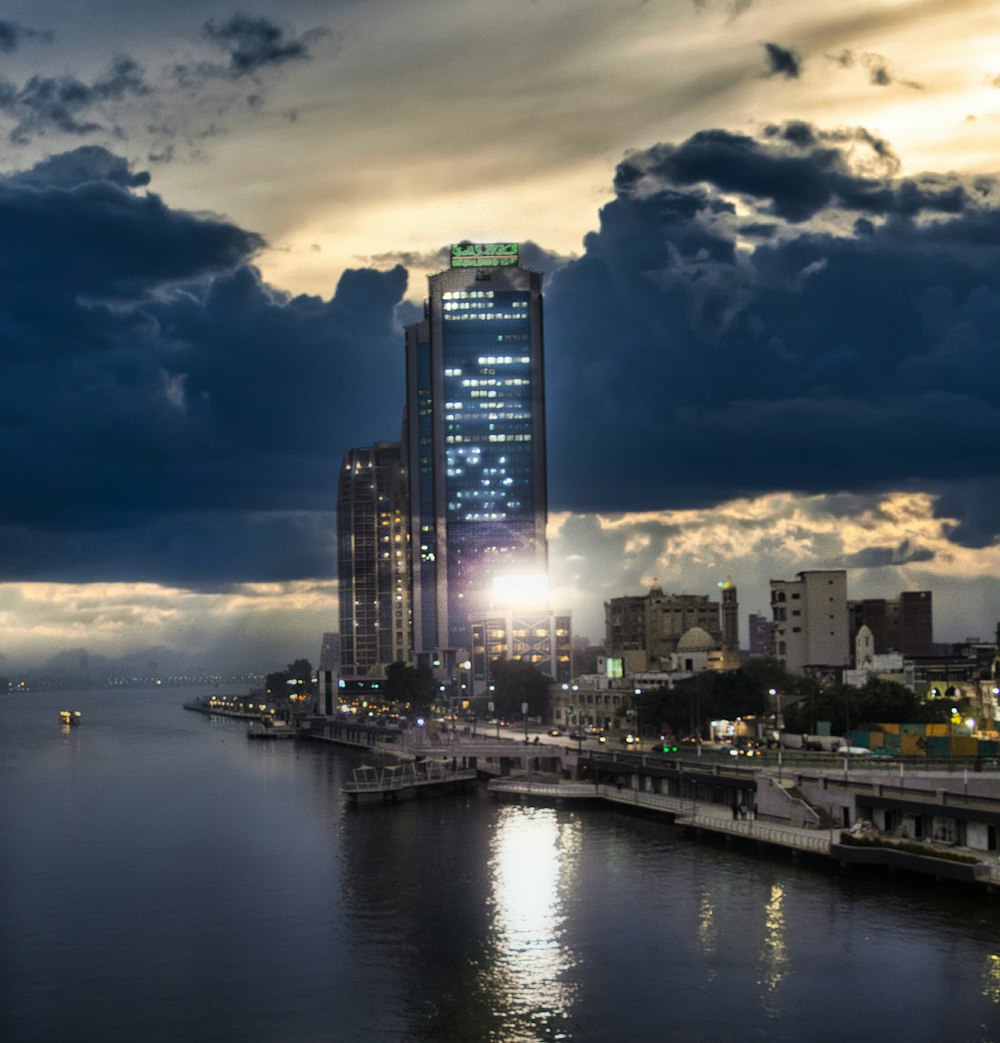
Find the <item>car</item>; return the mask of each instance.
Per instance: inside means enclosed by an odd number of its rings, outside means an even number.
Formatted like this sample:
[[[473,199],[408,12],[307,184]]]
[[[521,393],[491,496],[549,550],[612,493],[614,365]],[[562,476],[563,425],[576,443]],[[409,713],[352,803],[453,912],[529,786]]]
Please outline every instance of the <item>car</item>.
[[[730,749],[730,756],[737,757],[760,757],[762,754],[759,744],[741,743],[734,746]]]
[[[559,737],[563,734],[561,730],[557,728],[552,728],[548,730],[548,736]]]
[[[589,737],[581,731],[575,731],[568,736],[573,741],[583,741]]]

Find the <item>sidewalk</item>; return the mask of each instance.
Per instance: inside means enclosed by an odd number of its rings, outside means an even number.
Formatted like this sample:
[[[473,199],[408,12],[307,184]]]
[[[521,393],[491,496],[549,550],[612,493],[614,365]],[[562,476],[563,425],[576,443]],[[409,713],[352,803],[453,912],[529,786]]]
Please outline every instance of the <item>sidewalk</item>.
[[[754,819],[733,819],[731,807],[705,802],[696,802],[688,798],[678,798],[604,784],[576,783],[543,783],[527,780],[507,778],[492,780],[488,787],[494,793],[507,793],[563,800],[584,799],[601,799],[617,805],[665,813],[673,817],[675,824],[737,836],[785,848],[829,855],[834,831],[828,832],[767,823]]]

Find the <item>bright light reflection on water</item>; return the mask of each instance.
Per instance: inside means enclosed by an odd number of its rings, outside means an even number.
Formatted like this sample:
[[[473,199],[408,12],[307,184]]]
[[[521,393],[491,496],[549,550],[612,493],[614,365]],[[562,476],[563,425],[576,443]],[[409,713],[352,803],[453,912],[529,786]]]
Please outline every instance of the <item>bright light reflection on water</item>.
[[[716,938],[717,930],[715,922],[715,907],[712,895],[708,892],[703,890],[700,895],[699,900],[697,927],[697,937],[701,954],[707,962],[710,968],[716,953]],[[709,976],[714,978],[714,970],[709,970]]]
[[[763,1005],[768,1014],[775,1015],[778,1011],[775,994],[784,976],[788,958],[784,935],[784,915],[783,910],[784,890],[781,884],[775,883],[771,886],[770,898],[765,907],[765,930],[760,960],[760,977],[757,983],[764,988]]]
[[[540,1039],[568,1039],[561,1027],[573,1005],[575,988],[567,979],[577,962],[563,940],[566,917],[563,899],[564,887],[571,883],[580,846],[579,825],[576,821],[559,823],[554,809],[507,807],[501,811],[491,845],[490,871],[493,909],[493,935],[497,949],[490,973],[503,1025],[502,1035],[495,1038],[515,1043]]]
[[[996,1004],[1000,1005],[1000,955],[990,954],[986,959],[983,971],[983,981],[982,996]]]

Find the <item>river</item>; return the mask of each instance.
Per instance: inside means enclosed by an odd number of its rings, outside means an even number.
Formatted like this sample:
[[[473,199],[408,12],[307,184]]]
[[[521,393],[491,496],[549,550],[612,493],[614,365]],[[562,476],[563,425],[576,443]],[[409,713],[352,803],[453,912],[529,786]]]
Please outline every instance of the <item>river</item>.
[[[984,895],[879,875],[841,874],[827,865],[690,836],[661,820],[594,808],[569,809],[498,804],[484,791],[386,806],[349,807],[340,788],[360,760],[350,752],[306,742],[247,741],[244,724],[183,711],[192,689],[160,689],[0,695],[0,1038],[4,1041],[90,1041],[414,1043],[643,1043],[765,1040],[792,1043],[871,1039],[995,1043],[1000,1040],[1000,903]],[[83,711],[79,728],[61,729],[57,714],[61,708]]]

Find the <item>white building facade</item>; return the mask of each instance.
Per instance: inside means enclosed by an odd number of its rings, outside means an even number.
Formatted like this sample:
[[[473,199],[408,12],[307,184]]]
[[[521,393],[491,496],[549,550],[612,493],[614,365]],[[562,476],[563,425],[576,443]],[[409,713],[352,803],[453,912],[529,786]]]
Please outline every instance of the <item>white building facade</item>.
[[[801,674],[821,674],[836,670],[837,674],[851,663],[851,641],[849,629],[846,570],[825,570],[800,572],[793,581],[770,580],[771,605],[773,621],[772,654],[791,672]]]

